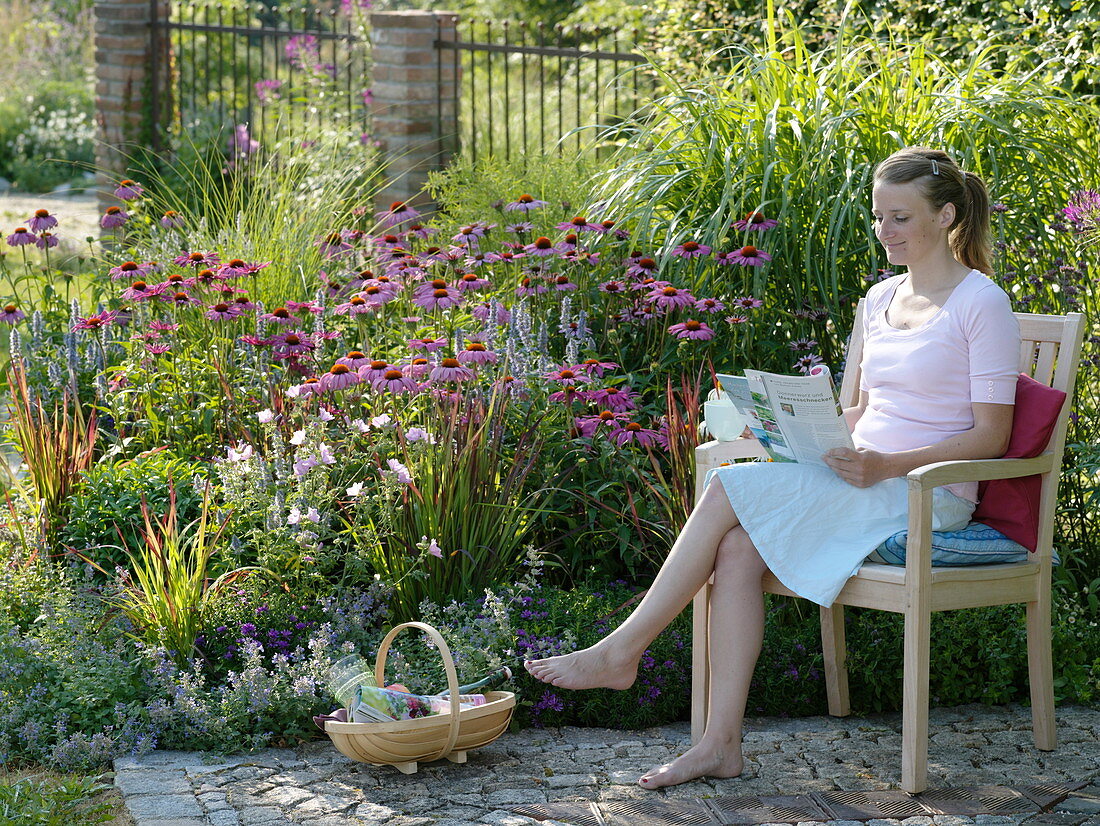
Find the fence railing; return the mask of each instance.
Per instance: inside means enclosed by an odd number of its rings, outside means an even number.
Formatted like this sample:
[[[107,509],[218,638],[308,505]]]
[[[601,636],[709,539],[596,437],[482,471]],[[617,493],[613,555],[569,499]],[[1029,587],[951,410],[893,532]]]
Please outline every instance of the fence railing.
[[[307,127],[343,126],[366,131],[369,127],[369,42],[363,13],[247,2],[231,5],[193,0],[172,3],[169,17],[154,16],[151,22],[153,54],[170,54],[169,70],[153,73],[150,93],[154,122],[169,123],[176,129],[224,129],[234,145],[251,139],[253,135],[270,135],[277,127],[285,131]],[[163,136],[156,135],[153,142],[163,142]]]
[[[461,81],[454,91],[453,109],[458,112],[458,145],[464,154],[475,159],[483,153],[505,158],[534,153],[578,151],[597,140],[597,126],[612,126],[638,109],[650,95],[655,85],[651,74],[642,71],[646,59],[631,50],[638,37],[635,31],[628,37],[616,30],[484,21],[460,21],[456,40],[437,40],[441,67],[449,56]],[[438,100],[441,113],[446,101]]]

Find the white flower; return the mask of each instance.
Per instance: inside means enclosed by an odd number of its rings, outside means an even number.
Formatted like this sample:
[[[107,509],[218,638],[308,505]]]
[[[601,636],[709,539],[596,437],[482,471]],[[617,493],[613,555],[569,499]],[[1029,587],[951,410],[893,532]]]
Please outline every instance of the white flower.
[[[329,422],[335,419],[335,416],[325,409],[321,408],[318,414],[319,419],[323,422]]]
[[[257,417],[258,421],[263,424],[269,423],[273,421],[275,417],[274,413],[269,409],[265,409],[258,412]]]
[[[329,447],[323,443],[319,447],[319,458],[322,463],[330,466],[336,462],[336,458]]]
[[[430,540],[427,550],[429,554],[438,558],[442,558],[443,556],[442,550],[434,538]]]
[[[391,426],[392,420],[388,414],[382,414],[382,415],[372,418],[371,423],[372,426],[379,428]]]
[[[436,444],[436,439],[431,434],[419,427],[410,427],[405,434],[407,441],[412,442],[425,441],[431,444]]]
[[[299,508],[295,505],[291,510],[285,522],[289,525],[295,525],[300,522],[302,515]]]
[[[361,433],[365,433],[369,432],[370,426],[363,420],[358,418],[351,421],[350,425],[354,427]]]
[[[306,514],[306,518],[316,524],[320,522],[321,517],[319,511],[314,507],[310,507]]]
[[[299,397],[301,390],[300,386],[297,385],[289,387],[285,392],[285,395],[287,398],[294,399]]]
[[[295,475],[299,477],[304,477],[313,467],[317,466],[318,462],[312,455],[295,461],[293,467]]]
[[[238,462],[245,461],[252,457],[253,453],[252,446],[244,442],[239,442],[235,450],[232,446],[228,448],[228,461],[233,462]]]
[[[361,482],[357,482],[346,489],[347,496],[356,497],[360,496],[364,488],[364,484]]]
[[[306,433],[304,429],[295,431],[290,440],[290,444],[298,446],[302,445],[305,440]]]

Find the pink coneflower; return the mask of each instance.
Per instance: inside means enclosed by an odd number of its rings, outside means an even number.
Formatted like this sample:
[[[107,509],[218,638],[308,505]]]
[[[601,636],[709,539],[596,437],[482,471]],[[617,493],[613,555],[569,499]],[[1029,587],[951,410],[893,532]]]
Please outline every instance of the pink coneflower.
[[[486,261],[493,263],[498,262],[507,263],[520,260],[526,257],[524,253],[506,249],[496,252],[486,253]]]
[[[144,349],[149,353],[153,355],[161,355],[171,351],[171,346],[166,343],[144,343]]]
[[[258,347],[272,346],[273,340],[251,335],[245,335],[238,338],[238,340],[251,346]]]
[[[250,263],[238,258],[232,259],[221,266],[218,271],[219,275],[228,278],[235,278],[252,275],[269,266],[271,262],[255,263]]]
[[[563,253],[568,253],[573,251],[577,248],[578,242],[578,237],[576,233],[567,233],[558,245],[559,250]]]
[[[413,223],[408,228],[406,232],[406,237],[413,238],[426,239],[432,235],[440,232],[439,228],[425,226],[419,223]]]
[[[579,232],[584,231],[599,232],[603,229],[597,224],[591,223],[584,216],[577,216],[568,221],[556,224],[556,228],[563,231],[570,231]]]
[[[654,276],[659,270],[659,266],[656,260],[651,257],[641,257],[631,262],[628,266],[626,272],[627,275],[636,277],[643,276]]]
[[[37,247],[44,250],[56,247],[60,240],[54,235],[47,231],[41,231],[35,243]]]
[[[515,201],[504,205],[503,211],[515,211],[525,213],[547,206],[547,202],[536,199],[529,194],[523,194]]]
[[[353,247],[347,242],[339,232],[332,232],[319,239],[317,243],[322,255],[327,259],[337,259],[345,257],[353,251]]]
[[[573,291],[578,288],[576,284],[572,282],[569,276],[563,274],[557,276],[552,279],[553,286],[556,291]]]
[[[273,310],[260,316],[258,320],[285,325],[297,324],[297,320],[286,307],[278,307]]]
[[[7,236],[6,240],[7,244],[14,247],[36,243],[37,237],[25,227],[18,227],[13,234]]]
[[[174,332],[180,329],[181,324],[164,322],[157,320],[149,321],[149,329],[160,332]]]
[[[657,308],[663,311],[668,311],[687,306],[694,306],[696,300],[688,291],[668,285],[651,291],[646,296],[646,300],[654,303]]]
[[[467,343],[465,350],[457,354],[457,360],[463,364],[474,364],[497,363],[498,357],[496,353],[488,349],[484,343],[477,341],[472,341]]]
[[[181,229],[184,225],[183,217],[173,210],[166,210],[163,214],[160,220],[161,226],[166,229]]]
[[[713,298],[696,299],[695,306],[698,310],[709,313],[718,313],[725,309],[725,303]]]
[[[616,412],[623,412],[635,409],[637,405],[634,399],[638,394],[627,386],[604,388],[589,392],[589,399],[598,406],[607,408]]]
[[[727,324],[734,325],[743,324],[749,321],[748,317],[744,315],[732,315],[723,319]]]
[[[798,358],[792,367],[802,373],[808,373],[812,367],[823,362],[822,356],[816,354],[807,354]]]
[[[187,253],[173,259],[174,263],[180,266],[186,266],[198,269],[210,268],[218,265],[219,261],[217,253],[213,252],[201,253],[203,252],[197,252]]]
[[[312,351],[316,346],[310,336],[300,331],[291,331],[274,336],[271,340],[278,356],[296,355]]]
[[[364,365],[358,367],[358,373],[360,377],[364,382],[373,383],[376,379],[381,377],[385,372],[391,368],[390,363],[384,360],[375,359]]]
[[[193,287],[195,283],[194,278],[189,278],[177,273],[173,273],[166,278],[162,285],[167,290],[171,290],[184,289]]]
[[[788,342],[788,346],[792,351],[799,352],[807,352],[812,350],[819,345],[816,340],[801,338],[790,342]]]
[[[419,351],[434,352],[439,350],[446,346],[447,342],[447,338],[441,337],[434,339],[423,338],[407,340],[407,344],[412,351]]]
[[[10,303],[5,305],[0,310],[0,321],[10,324],[14,324],[22,320],[27,316],[18,308],[16,304]]]
[[[54,228],[58,225],[58,220],[46,209],[37,209],[34,214],[26,223],[32,232],[37,233]]]
[[[213,269],[207,268],[198,271],[193,279],[195,283],[204,287],[211,287],[225,280]]]
[[[151,285],[143,280],[135,280],[121,295],[121,299],[125,301],[136,301],[147,300],[160,295],[163,291],[163,285],[159,284],[155,284]]]
[[[672,250],[672,255],[690,260],[695,258],[704,257],[711,252],[711,248],[696,241],[685,241]]]
[[[405,369],[408,376],[415,378],[426,378],[431,369],[431,364],[427,358],[421,357],[417,357],[410,360],[408,365]]]
[[[755,211],[748,214],[742,219],[733,222],[731,226],[738,231],[744,231],[749,230],[762,232],[773,228],[778,225],[778,221],[774,219],[769,219],[761,212]]]
[[[560,251],[548,237],[542,236],[524,247],[525,251],[532,256],[544,257],[558,254]]]
[[[389,210],[384,210],[374,214],[375,219],[379,221],[383,229],[395,226],[405,221],[411,220],[421,215],[418,211],[403,201],[396,201],[391,204]]]
[[[618,369],[619,365],[617,363],[600,361],[594,358],[589,358],[574,366],[574,370],[583,372],[586,374],[601,377],[607,372],[613,370]]]
[[[494,224],[489,224],[482,222],[475,222],[475,223],[461,227],[457,233],[451,239],[460,244],[470,245],[476,247],[480,239],[484,238],[490,230],[497,226]]]
[[[763,300],[748,296],[735,298],[730,304],[734,307],[744,309],[757,309],[763,305]]]
[[[599,263],[601,253],[584,250],[578,250],[568,257],[568,259],[577,263],[593,266]]]
[[[387,234],[375,239],[374,240],[375,246],[380,249],[392,249],[398,247],[403,247],[402,239],[399,235],[391,234]]]
[[[322,312],[321,306],[311,301],[302,302],[294,301],[287,301],[284,306],[289,312],[297,314],[305,313],[312,314],[318,314]]]
[[[659,431],[644,428],[640,423],[630,421],[613,430],[608,437],[614,444],[621,447],[629,443],[634,442],[643,447],[662,447],[666,445],[666,440]]]
[[[668,332],[680,339],[708,340],[714,337],[714,331],[706,323],[693,319],[689,319],[684,322],[672,325],[668,328]]]
[[[319,378],[313,376],[303,379],[302,383],[290,389],[287,394],[290,397],[304,397],[319,394],[323,389]],[[294,395],[291,395],[292,391]]]
[[[478,320],[484,322],[488,320],[492,312],[493,304],[489,301],[476,306],[471,309],[471,315]],[[511,314],[507,307],[498,303],[496,306],[496,311],[494,322],[499,326],[505,326],[511,321]]]
[[[253,311],[257,308],[255,303],[250,298],[247,294],[240,294],[232,298],[232,302],[237,309],[241,313]]]
[[[547,292],[548,288],[542,280],[529,277],[525,277],[521,279],[520,283],[515,290],[516,295],[521,296],[525,296],[541,294]]]
[[[360,377],[357,372],[346,364],[337,362],[320,379],[321,389],[329,391],[335,391],[344,389],[360,382]]]
[[[374,307],[379,307],[395,299],[400,289],[395,285],[390,284],[384,285],[377,283],[369,283],[360,290],[358,296]]]
[[[109,269],[108,274],[112,280],[130,280],[144,277],[151,271],[150,266],[139,264],[133,261],[127,261],[120,265]]]
[[[222,301],[211,306],[204,315],[208,319],[221,321],[234,319],[240,316],[240,311],[233,305]]]
[[[488,261],[488,254],[479,251],[471,253],[465,260],[464,265],[472,270],[477,268]]]
[[[469,272],[461,275],[456,282],[456,288],[463,292],[470,290],[484,289],[490,286],[489,280],[475,273]]]
[[[453,287],[432,288],[413,297],[411,302],[426,309],[444,309],[459,306],[463,300],[460,291]]]
[[[398,367],[392,366],[371,382],[372,386],[375,390],[396,393],[416,392],[420,389],[420,385],[413,378]]]
[[[443,358],[439,364],[430,371],[429,376],[430,379],[440,381],[466,381],[475,377],[475,371],[467,367],[462,366],[457,358]]]
[[[751,245],[747,245],[729,255],[734,264],[756,267],[762,266],[766,262],[772,260],[771,255]]]
[[[358,350],[351,350],[346,355],[341,357],[336,360],[336,364],[340,364],[345,365],[354,370],[356,370],[370,363],[370,359],[362,352]]]
[[[575,418],[574,426],[581,437],[590,438],[602,427],[609,428],[621,427],[621,423],[628,420],[628,414],[609,410],[604,410],[594,416]]]
[[[123,179],[114,192],[115,197],[125,201],[133,200],[141,197],[144,193],[144,189],[140,184],[128,179]]]
[[[534,227],[533,223],[528,221],[524,221],[506,225],[502,229],[508,233],[517,235],[533,231]]]
[[[351,297],[347,302],[337,305],[334,309],[335,314],[357,315],[369,313],[375,310],[377,305],[373,305],[360,296],[356,295]]]
[[[571,366],[564,366],[556,370],[542,375],[542,378],[551,381],[557,382],[564,387],[572,387],[587,383],[592,379],[585,373]]]
[[[609,294],[620,294],[625,292],[627,288],[624,282],[617,280],[609,280],[598,285],[598,290]]]
[[[79,317],[73,326],[72,330],[97,330],[110,325],[119,317],[119,311],[106,311],[87,317]]]

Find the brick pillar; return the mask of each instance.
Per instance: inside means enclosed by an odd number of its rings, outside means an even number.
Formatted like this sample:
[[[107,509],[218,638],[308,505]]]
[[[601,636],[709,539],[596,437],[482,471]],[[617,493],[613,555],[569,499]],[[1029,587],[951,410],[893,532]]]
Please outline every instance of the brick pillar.
[[[95,29],[96,101],[97,140],[96,159],[101,206],[119,203],[110,194],[115,180],[126,175],[127,156],[133,154],[137,147],[154,142],[153,128],[164,112],[165,88],[164,78],[167,74],[168,40],[162,36],[156,37],[152,24],[153,14],[166,21],[169,13],[169,0],[96,0],[94,7]]]
[[[388,183],[375,197],[377,210],[388,209],[392,202],[412,200],[420,207],[433,207],[425,195],[417,196],[426,182],[428,172],[442,168],[457,151],[458,136],[456,94],[460,75],[456,51],[435,47],[435,41],[456,41],[457,16],[449,12],[406,10],[371,13],[372,63],[372,112],[373,134],[379,140],[387,162],[383,173]]]

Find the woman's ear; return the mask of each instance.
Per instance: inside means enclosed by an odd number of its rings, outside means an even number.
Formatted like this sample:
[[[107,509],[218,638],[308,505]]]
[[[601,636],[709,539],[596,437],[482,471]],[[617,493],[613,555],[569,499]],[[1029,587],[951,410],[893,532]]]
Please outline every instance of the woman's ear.
[[[956,216],[956,205],[952,202],[948,202],[940,209],[939,222],[942,228],[949,228],[954,224]]]

